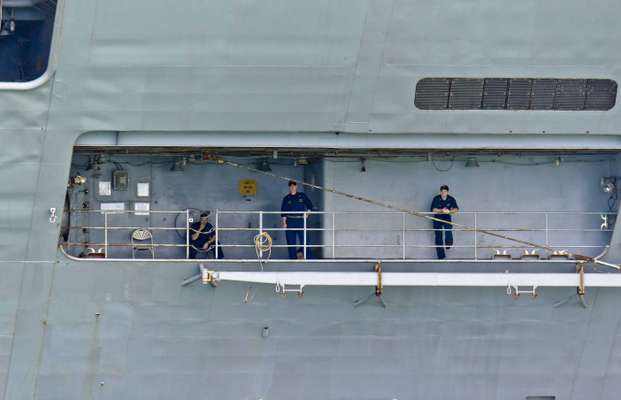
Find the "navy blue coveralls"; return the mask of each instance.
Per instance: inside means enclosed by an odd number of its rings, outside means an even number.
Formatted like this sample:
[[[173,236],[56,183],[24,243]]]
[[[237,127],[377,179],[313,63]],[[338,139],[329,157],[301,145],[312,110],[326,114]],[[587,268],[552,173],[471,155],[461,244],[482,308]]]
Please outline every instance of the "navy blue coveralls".
[[[192,240],[191,237],[194,234],[200,229],[200,221],[191,224],[190,234],[190,238],[189,259],[195,259],[197,255],[198,251],[203,251],[202,248],[214,235],[215,237],[215,231],[213,227],[210,223],[207,223],[203,229],[196,240]],[[221,246],[218,250],[218,258],[220,259],[224,258],[223,252]],[[215,247],[212,246],[206,253],[213,252],[215,256]]]
[[[304,225],[304,218],[303,214],[287,214],[286,211],[295,211],[302,212],[312,210],[313,205],[309,198],[304,193],[298,192],[295,195],[289,194],[284,197],[281,205],[282,217],[286,217],[287,230],[286,231],[286,239],[288,247],[289,259],[297,259],[297,252],[303,252],[303,249],[296,247],[296,237],[299,238],[300,245],[304,246],[304,233],[303,229]],[[307,256],[308,258],[310,253],[307,248]]]
[[[452,225],[447,223],[437,221],[433,221],[433,227],[435,235],[435,244],[438,259],[445,259],[445,246],[447,250],[453,245]],[[443,200],[440,195],[436,195],[433,199],[430,209],[432,212],[434,208],[438,209],[442,209],[446,208],[450,210],[459,208],[456,201],[457,200],[448,194],[446,200]],[[452,221],[450,214],[434,214],[434,218],[435,218],[450,222]]]

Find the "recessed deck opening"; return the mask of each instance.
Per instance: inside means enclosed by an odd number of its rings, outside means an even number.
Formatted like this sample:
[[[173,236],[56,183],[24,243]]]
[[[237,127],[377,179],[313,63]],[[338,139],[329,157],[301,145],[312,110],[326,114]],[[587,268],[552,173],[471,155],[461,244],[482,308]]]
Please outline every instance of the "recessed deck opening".
[[[79,146],[74,153],[69,180],[61,243],[66,254],[79,258],[159,260],[187,260],[196,253],[196,258],[213,260],[217,256],[227,260],[256,262],[258,258],[285,261],[290,259],[289,247],[296,246],[296,262],[313,261],[400,260],[405,262],[438,259],[437,247],[445,248],[446,261],[529,262],[568,260],[575,254],[590,256],[601,254],[610,241],[616,217],[619,154],[615,151],[506,151],[431,152],[411,150],[359,149],[354,150],[273,148],[250,149],[234,148]],[[295,179],[313,204],[314,209],[299,213],[303,223],[297,229],[306,242],[298,237],[295,245],[287,244],[286,234],[293,229],[282,227],[281,206],[288,179]],[[432,199],[443,184],[448,185],[461,210],[453,216],[453,244],[448,243],[445,229],[442,246],[436,243],[434,223],[428,219]],[[193,245],[192,226],[204,211],[210,211],[208,221],[213,227],[213,245],[203,249]],[[262,233],[269,235],[269,248],[257,246],[257,236]],[[393,208],[358,200],[355,195]],[[306,188],[302,182],[317,186]]]

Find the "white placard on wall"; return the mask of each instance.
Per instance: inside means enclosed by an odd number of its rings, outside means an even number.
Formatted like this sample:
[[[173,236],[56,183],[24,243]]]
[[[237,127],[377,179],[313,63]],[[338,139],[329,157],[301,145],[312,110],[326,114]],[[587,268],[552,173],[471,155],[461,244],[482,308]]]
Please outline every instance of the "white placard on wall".
[[[150,203],[146,202],[136,202],[135,201],[134,206],[135,215],[149,215],[150,205]]]
[[[104,202],[100,203],[100,209],[103,211],[124,211],[125,209],[125,203],[121,202]]]
[[[111,196],[112,192],[112,188],[111,183],[110,181],[99,181],[98,184],[98,192],[99,196]]]
[[[150,195],[150,184],[147,182],[140,182],[142,183],[137,183],[137,197],[149,197]]]

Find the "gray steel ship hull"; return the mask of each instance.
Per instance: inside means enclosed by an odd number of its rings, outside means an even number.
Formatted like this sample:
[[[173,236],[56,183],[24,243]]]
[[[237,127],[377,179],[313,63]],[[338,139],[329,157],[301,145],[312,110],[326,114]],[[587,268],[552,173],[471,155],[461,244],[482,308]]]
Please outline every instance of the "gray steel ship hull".
[[[174,11],[167,0],[101,1],[60,0],[49,69],[37,82],[0,87],[0,398],[5,399],[315,399],[523,399],[527,396],[553,396],[557,399],[616,399],[621,388],[621,291],[613,288],[587,289],[588,309],[578,306],[574,289],[544,288],[534,300],[525,295],[515,300],[497,288],[390,288],[385,291],[386,310],[372,303],[354,309],[353,302],[367,295],[373,288],[309,288],[303,297],[275,295],[273,286],[224,283],[214,289],[197,283],[183,288],[179,283],[196,272],[197,264],[186,262],[111,262],[70,260],[58,251],[60,221],[49,223],[50,209],[63,210],[74,144],[84,132],[106,132],[105,137],[138,134],[143,146],[181,143],[200,146],[272,147],[285,136],[317,148],[334,136],[334,148],[375,147],[387,140],[414,148],[524,149],[536,142],[539,149],[608,150],[619,152],[620,107],[604,112],[557,112],[451,111],[436,113],[414,109],[415,81],[432,76],[567,77],[621,79],[618,19],[620,3],[475,1],[470,7],[456,1],[209,1],[185,1]],[[619,236],[615,231],[608,256],[619,262]]]
[[[2,345],[5,398],[100,398],[245,398],[324,398],[328,399],[453,398],[515,399],[533,395],[554,395],[558,398],[615,398],[618,391],[619,335],[618,289],[592,289],[588,291],[589,309],[580,308],[574,298],[559,308],[554,304],[574,294],[572,289],[541,289],[536,299],[524,295],[515,300],[498,288],[390,288],[385,291],[386,310],[372,302],[354,309],[352,302],[367,295],[372,288],[310,288],[303,297],[275,295],[272,286],[222,283],[217,289],[196,284],[181,288],[180,282],[197,271],[194,264],[95,262],[72,263],[62,260],[56,263],[3,264]],[[262,336],[264,327],[270,328],[267,337]]]

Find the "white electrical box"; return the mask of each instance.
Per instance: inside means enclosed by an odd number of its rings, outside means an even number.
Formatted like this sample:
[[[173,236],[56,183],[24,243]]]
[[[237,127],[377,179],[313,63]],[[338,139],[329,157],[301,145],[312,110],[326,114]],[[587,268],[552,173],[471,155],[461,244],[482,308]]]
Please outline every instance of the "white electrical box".
[[[99,181],[98,184],[98,192],[99,196],[111,196],[112,192],[112,186],[111,181]]]
[[[137,183],[137,197],[149,197],[150,195],[150,184],[147,182],[140,182],[142,183]]]
[[[134,206],[135,215],[149,215],[150,207],[150,203],[146,202],[136,202],[135,201]]]

